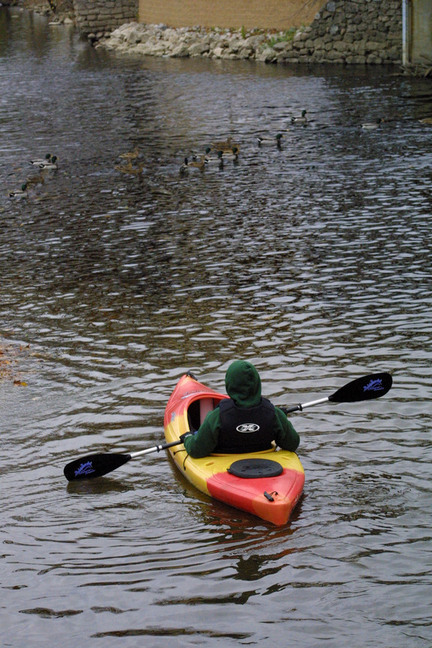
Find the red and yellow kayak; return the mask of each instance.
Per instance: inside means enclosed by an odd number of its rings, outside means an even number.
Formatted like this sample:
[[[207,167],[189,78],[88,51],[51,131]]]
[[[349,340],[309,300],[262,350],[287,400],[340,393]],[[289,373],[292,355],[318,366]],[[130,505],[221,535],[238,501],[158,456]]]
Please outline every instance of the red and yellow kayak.
[[[259,517],[276,525],[283,525],[287,523],[293,509],[301,496],[304,484],[304,470],[296,453],[274,448],[262,452],[235,454],[215,454],[202,458],[196,459],[189,456],[183,446],[179,445],[169,449],[175,463],[181,472],[198,490],[213,498]],[[208,412],[216,407],[221,400],[228,397],[209,388],[199,382],[191,374],[185,374],[178,382],[166,406],[164,421],[165,436],[168,443],[178,440],[180,435],[192,429],[198,429]]]

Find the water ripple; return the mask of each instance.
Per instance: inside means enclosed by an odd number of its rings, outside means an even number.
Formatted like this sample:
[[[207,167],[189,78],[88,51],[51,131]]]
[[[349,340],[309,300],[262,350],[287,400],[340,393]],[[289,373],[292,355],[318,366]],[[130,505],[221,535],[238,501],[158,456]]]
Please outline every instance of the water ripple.
[[[66,28],[48,26],[46,19],[3,7],[0,11],[0,176],[3,189],[0,198],[0,407],[2,414],[2,588],[6,593],[1,624],[13,641],[69,647],[83,641],[135,647],[138,636],[149,646],[267,644],[282,641],[310,646],[358,644],[365,648],[430,647],[430,531],[425,514],[430,505],[430,383],[431,349],[430,131],[416,120],[432,111],[432,97],[427,80],[403,78],[383,69],[293,68],[225,61],[121,59],[93,50]],[[300,456],[306,472],[305,493],[288,526],[279,529],[209,499],[188,484],[164,454],[137,458],[101,480],[66,484],[61,470],[68,461],[91,452],[140,450],[161,442],[164,406],[180,374],[191,369],[215,389],[224,390],[224,370],[236,356],[252,360],[261,372],[265,395],[284,407],[329,395],[351,379],[376,370],[391,371],[395,382],[389,395],[375,402],[323,405],[291,416],[301,437]],[[202,153],[211,141],[230,135],[241,141],[240,160],[180,178],[179,169],[184,157]],[[59,155],[59,169],[32,188],[27,199],[13,200],[8,196],[34,172],[27,161],[50,152]],[[119,172],[120,154],[139,147],[143,168],[140,178]],[[257,147],[256,135],[285,132],[281,149]],[[312,120],[308,128],[289,128],[290,116],[306,106]],[[380,114],[390,117],[381,128],[366,134],[359,124]]]

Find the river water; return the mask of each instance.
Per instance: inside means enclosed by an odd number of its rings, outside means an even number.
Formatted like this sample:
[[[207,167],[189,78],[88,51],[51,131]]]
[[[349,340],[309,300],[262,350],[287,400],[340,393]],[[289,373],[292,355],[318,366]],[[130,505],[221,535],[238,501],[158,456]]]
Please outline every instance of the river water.
[[[431,311],[432,128],[418,121],[432,114],[431,81],[397,76],[397,69],[269,66],[245,62],[123,58],[92,49],[69,28],[49,25],[47,19],[0,7],[0,281],[1,579],[0,630],[2,647],[78,645],[111,647],[304,645],[310,648],[431,648],[431,596]],[[83,454],[99,450],[134,451],[162,442],[164,406],[178,378],[189,368],[206,384],[222,391],[224,371],[236,357],[251,360],[262,374],[264,395],[285,406],[327,396],[350,380],[374,371],[391,371],[395,385],[383,399],[364,403],[320,406],[291,416],[302,441],[298,451],[306,473],[305,494],[287,527],[277,528],[204,497],[183,481],[165,455],[154,454],[139,458],[98,481],[66,484],[63,465]],[[240,159],[179,175],[183,157],[202,153],[211,141],[232,136],[241,144]],[[28,161],[48,153],[58,155],[58,170],[44,172],[22,199],[8,194],[39,174]],[[117,169],[127,164],[119,155],[138,147],[143,168],[139,177]],[[256,136],[283,133],[282,147],[257,147]],[[290,127],[290,118],[307,108],[311,122],[305,127]],[[387,119],[379,128],[366,132],[359,124],[379,117]]]

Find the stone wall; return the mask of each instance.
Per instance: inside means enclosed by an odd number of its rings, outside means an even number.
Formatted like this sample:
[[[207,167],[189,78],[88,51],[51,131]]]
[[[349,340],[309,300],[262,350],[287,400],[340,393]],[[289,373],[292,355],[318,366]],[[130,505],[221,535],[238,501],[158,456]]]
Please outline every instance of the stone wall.
[[[402,55],[402,0],[329,0],[317,14],[313,22],[304,29],[298,31],[291,42],[276,44],[277,60],[305,62],[326,62],[378,64],[400,62]]]
[[[93,34],[99,37],[104,33],[115,29],[125,23],[138,20],[138,0],[73,0],[76,23],[78,28],[82,34],[87,35]]]

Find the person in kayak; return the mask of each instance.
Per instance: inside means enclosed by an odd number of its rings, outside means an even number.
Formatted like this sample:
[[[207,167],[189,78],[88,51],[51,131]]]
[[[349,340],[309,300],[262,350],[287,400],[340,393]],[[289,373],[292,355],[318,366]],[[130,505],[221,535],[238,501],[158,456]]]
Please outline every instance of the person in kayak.
[[[222,400],[216,408],[209,412],[197,431],[184,434],[181,438],[188,453],[194,458],[201,458],[213,453],[236,453],[257,452],[271,448],[273,440],[280,448],[290,451],[296,451],[300,441],[299,436],[283,411],[261,396],[261,379],[255,367],[247,361],[237,360],[230,365],[226,373],[225,380],[226,391],[230,398]]]

